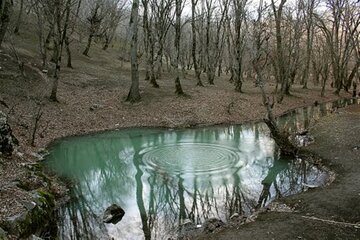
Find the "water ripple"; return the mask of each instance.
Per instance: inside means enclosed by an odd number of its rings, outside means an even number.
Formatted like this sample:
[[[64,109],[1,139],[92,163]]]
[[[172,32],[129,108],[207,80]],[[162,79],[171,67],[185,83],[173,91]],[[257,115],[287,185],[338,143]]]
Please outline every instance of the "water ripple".
[[[240,157],[240,153],[238,149],[232,148],[225,146],[213,144],[197,143],[177,143],[179,144],[164,145],[143,149],[140,153],[145,166],[151,170],[158,171],[163,171],[176,174],[205,174],[226,171],[236,167],[240,167],[244,165],[244,161],[241,161]]]

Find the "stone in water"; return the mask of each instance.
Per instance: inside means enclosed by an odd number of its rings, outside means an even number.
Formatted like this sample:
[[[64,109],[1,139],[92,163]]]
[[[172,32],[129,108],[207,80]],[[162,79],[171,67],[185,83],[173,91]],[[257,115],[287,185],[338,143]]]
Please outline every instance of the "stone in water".
[[[104,223],[108,223],[117,224],[122,219],[125,214],[125,212],[122,208],[115,204],[113,204],[105,210],[103,217],[103,221]]]

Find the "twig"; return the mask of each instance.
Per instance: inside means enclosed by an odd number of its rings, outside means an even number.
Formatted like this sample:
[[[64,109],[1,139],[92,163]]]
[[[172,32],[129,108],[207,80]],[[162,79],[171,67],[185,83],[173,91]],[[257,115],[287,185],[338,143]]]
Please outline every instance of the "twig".
[[[45,126],[44,126],[42,130],[39,134],[40,137],[42,137],[47,130],[49,126],[50,121],[47,121]]]
[[[231,115],[231,110],[234,106],[234,101],[233,101],[229,103],[227,107],[227,113]]]
[[[9,110],[7,114],[7,118],[9,118],[9,115],[13,113],[14,112],[15,114],[14,108],[15,110],[15,107],[19,104],[14,104]]]
[[[320,221],[325,223],[338,225],[342,225],[346,227],[351,227],[360,228],[360,223],[355,223],[357,224],[352,223],[342,222],[331,220],[323,219],[315,217],[302,216],[303,218],[311,220]]]
[[[10,45],[9,48],[10,50],[14,55],[18,63],[18,67],[20,71],[23,78],[26,78],[26,75],[24,67],[25,63],[21,60],[17,51],[14,45],[12,37],[10,37],[9,41]]]
[[[31,145],[34,146],[35,146],[35,144],[36,132],[38,128],[38,124],[41,118],[43,113],[42,108],[42,106],[39,106],[35,119],[33,132],[32,133]]]
[[[0,104],[9,109],[9,107],[4,100],[0,99]]]

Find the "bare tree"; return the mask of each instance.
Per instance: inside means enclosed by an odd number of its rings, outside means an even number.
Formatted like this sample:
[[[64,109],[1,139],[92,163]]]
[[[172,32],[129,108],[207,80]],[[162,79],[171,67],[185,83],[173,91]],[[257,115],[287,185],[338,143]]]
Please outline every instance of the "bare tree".
[[[139,0],[133,0],[130,19],[130,29],[132,34],[131,41],[131,48],[130,52],[131,58],[131,78],[132,82],[130,90],[128,95],[126,101],[132,102],[137,102],[141,99],[139,87],[138,61],[137,55],[138,45],[138,20],[139,4]]]
[[[267,116],[264,120],[266,124],[269,128],[272,136],[275,141],[281,150],[281,154],[287,156],[295,156],[297,153],[297,148],[291,143],[286,134],[280,131],[276,123],[276,121],[272,111],[275,102],[270,100],[270,99],[265,92],[264,87],[265,82],[264,78],[263,68],[268,64],[268,60],[269,52],[267,49],[266,45],[269,39],[269,35],[267,32],[266,25],[263,21],[262,17],[266,9],[266,8],[263,4],[263,0],[260,0],[259,6],[257,12],[257,17],[254,22],[252,38],[253,37],[252,43],[254,44],[253,49],[252,64],[256,74],[256,81],[262,93],[263,103],[265,107],[267,112]],[[274,5],[273,1],[271,5]]]
[[[285,13],[286,17],[286,23],[284,23],[284,32],[286,32],[286,36],[284,36],[284,40],[285,54],[287,65],[287,74],[288,80],[286,93],[289,94],[290,88],[293,83],[294,83],[298,73],[300,62],[300,45],[303,34],[303,17],[301,13],[301,7],[298,3],[294,8],[288,8]]]
[[[275,73],[277,84],[281,84],[280,96],[277,102],[281,102],[283,100],[284,94],[289,94],[289,83],[287,71],[286,66],[284,50],[283,39],[282,27],[283,17],[283,12],[285,4],[287,0],[281,0],[277,7],[274,1],[275,0],[271,0],[271,5],[273,12],[275,20],[275,26],[276,34],[275,32],[276,40],[276,52],[273,65],[274,65]]]
[[[198,2],[198,0],[191,0],[192,12],[191,18],[192,36],[192,58],[195,74],[197,81],[197,86],[204,86],[201,80],[201,72],[198,65],[197,54],[196,55],[197,47],[196,28],[196,16],[195,18],[196,12],[196,5]]]
[[[229,0],[223,0],[223,2],[219,3],[219,7],[214,6],[215,4],[214,0],[206,0],[205,4],[206,6],[206,46],[206,71],[209,85],[214,85],[215,74],[215,70],[218,64],[220,59],[224,41],[225,39],[225,32],[224,25],[225,17],[228,13]],[[218,8],[221,9],[218,11],[214,11]],[[216,17],[216,14],[221,15]]]
[[[154,23],[156,25],[154,18],[156,18],[155,14],[153,12],[155,7],[152,3],[152,7],[150,10],[149,5],[149,1],[147,0],[143,0],[143,7],[144,11],[143,18],[144,40],[144,44],[146,56],[146,75],[145,80],[149,80],[153,87],[158,88],[159,86],[156,80],[157,78],[155,71],[155,66],[156,58],[155,60],[156,42],[156,34],[153,32],[157,30],[153,27]],[[158,19],[156,20],[163,24],[163,21],[162,21]],[[161,1],[160,5],[162,6],[164,1]]]
[[[326,39],[323,35],[319,34],[317,34],[314,38],[313,45],[314,43],[314,49],[312,52],[312,64],[314,79],[315,83],[319,83],[321,78],[321,85],[322,87],[321,92],[321,96],[324,97],[325,93],[326,84],[329,77],[330,67],[330,59],[331,61],[330,53],[329,49],[327,45]]]
[[[105,14],[104,18],[100,27],[100,31],[99,35],[103,40],[104,44],[103,45],[103,50],[107,50],[115,35],[116,30],[121,20],[126,16],[125,13],[124,9],[126,5],[127,1],[125,0],[106,0],[105,3],[106,14]]]
[[[0,48],[2,45],[4,38],[7,31],[10,20],[10,17],[12,13],[13,4],[13,0],[1,0],[0,3]]]
[[[42,66],[43,68],[47,67],[48,63],[47,56],[48,58],[48,50],[50,49],[49,45],[54,34],[55,19],[54,18],[54,8],[53,4],[48,4],[48,2],[41,0],[42,1],[32,0],[31,5],[32,5],[32,9],[36,16],[37,22],[37,31],[39,47],[40,52],[42,59]]]
[[[245,36],[246,28],[244,31],[243,26],[244,25],[245,25],[246,14],[246,10],[245,10],[247,2],[247,0],[233,0],[233,4],[235,17],[235,30],[234,49],[235,55],[234,53],[235,59],[234,57],[235,63],[235,91],[240,92],[242,92],[242,70],[243,58],[245,42]]]
[[[156,0],[152,2],[151,7],[153,15],[154,25],[153,23],[154,31],[154,54],[156,53],[153,59],[154,61],[154,70],[155,78],[157,79],[161,77],[162,69],[162,64],[164,48],[165,41],[172,22],[176,14],[176,9],[174,15],[173,10],[174,3],[176,4],[174,0]]]
[[[348,0],[327,0],[327,5],[331,12],[331,15],[326,19],[316,14],[317,25],[322,31],[325,36],[331,58],[332,76],[333,74],[334,80],[333,85],[336,89],[334,93],[338,95],[342,89],[348,90],[351,84],[354,74],[348,73],[348,70],[351,58],[355,49],[353,39],[359,37],[354,34],[358,33],[358,28],[360,24],[359,10],[355,3],[351,4]],[[353,68],[357,71],[357,62]],[[349,21],[353,22],[349,25]],[[354,21],[351,20],[349,19],[354,19]]]
[[[55,68],[53,77],[54,79],[50,97],[50,100],[54,101],[58,101],[57,97],[57,93],[59,80],[61,61],[62,54],[63,48],[64,43],[67,36],[68,24],[69,24],[71,4],[72,4],[72,0],[55,0],[53,4],[54,10],[55,30],[54,33],[54,58]]]
[[[104,17],[102,14],[101,9],[103,2],[100,0],[96,0],[93,7],[92,7],[90,11],[90,15],[87,19],[87,20],[89,23],[89,34],[87,44],[85,50],[83,51],[83,55],[88,56],[89,52],[93,39],[98,33],[100,26],[101,23]]]
[[[16,21],[14,30],[14,34],[19,34],[19,31],[22,19],[22,16],[24,8],[24,0],[20,0],[20,8],[18,14],[17,20]]]
[[[316,0],[301,0],[300,2],[303,6],[302,5],[302,10],[304,14],[304,19],[306,31],[306,46],[305,63],[304,70],[302,76],[301,83],[303,84],[303,88],[306,89],[308,81],[309,75],[310,64],[312,56],[313,45],[314,33],[314,26],[315,28],[314,19],[314,12],[316,5],[317,7],[318,1]]]
[[[67,67],[69,68],[73,68],[72,63],[72,57],[70,45],[72,41],[70,38],[73,34],[75,32],[75,28],[79,19],[79,15],[80,9],[82,5],[82,0],[77,0],[77,4],[76,6],[75,13],[74,11],[72,15],[71,13],[71,18],[69,21],[70,24],[69,29],[70,29],[65,39],[65,45],[67,56]],[[75,4],[76,2],[74,2],[74,6]]]
[[[178,95],[184,95],[184,93],[182,89],[180,78],[179,61],[180,51],[181,51],[180,47],[181,33],[181,16],[183,8],[182,4],[183,4],[182,0],[175,0],[175,17],[176,15],[175,22],[175,38],[174,43],[175,51],[175,55],[173,59],[173,67],[176,72],[175,83],[175,93]]]

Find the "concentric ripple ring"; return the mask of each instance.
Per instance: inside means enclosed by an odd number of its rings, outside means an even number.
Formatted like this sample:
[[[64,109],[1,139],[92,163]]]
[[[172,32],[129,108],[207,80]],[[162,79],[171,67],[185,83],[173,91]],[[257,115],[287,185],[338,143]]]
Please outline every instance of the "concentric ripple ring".
[[[240,166],[243,164],[240,160],[239,150],[237,149],[215,144],[195,143],[178,143],[176,144],[163,145],[144,149],[140,152],[143,162],[147,168],[156,171],[163,171],[176,174],[203,174],[226,171],[236,166]]]

